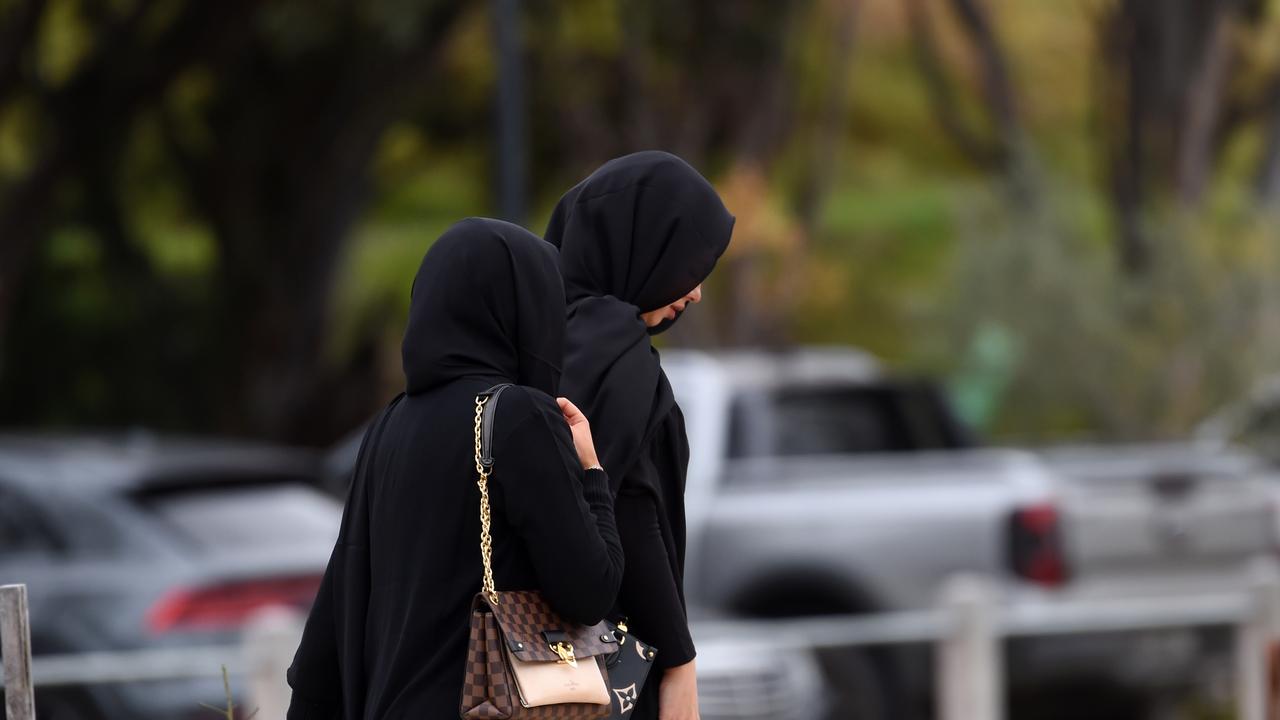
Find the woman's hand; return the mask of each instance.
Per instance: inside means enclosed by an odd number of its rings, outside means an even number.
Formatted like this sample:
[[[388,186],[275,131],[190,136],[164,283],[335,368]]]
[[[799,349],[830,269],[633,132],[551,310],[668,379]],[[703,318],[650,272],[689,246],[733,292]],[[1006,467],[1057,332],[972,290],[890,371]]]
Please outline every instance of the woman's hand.
[[[685,664],[667,669],[662,677],[659,692],[659,720],[699,720],[695,662],[691,661]]]
[[[561,397],[556,400],[564,418],[570,428],[577,454],[584,469],[599,465],[598,457],[595,450],[588,420],[576,406],[566,398]]]

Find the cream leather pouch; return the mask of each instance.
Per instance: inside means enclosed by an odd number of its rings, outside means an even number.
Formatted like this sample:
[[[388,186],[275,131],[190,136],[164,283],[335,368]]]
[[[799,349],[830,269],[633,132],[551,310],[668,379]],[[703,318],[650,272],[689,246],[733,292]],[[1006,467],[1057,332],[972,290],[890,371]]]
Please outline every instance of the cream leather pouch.
[[[581,703],[601,705],[608,705],[612,702],[600,660],[594,657],[579,660],[576,667],[560,662],[532,661],[522,661],[507,648],[506,653],[511,673],[515,679],[521,703],[525,707],[537,707],[547,705],[567,703]]]

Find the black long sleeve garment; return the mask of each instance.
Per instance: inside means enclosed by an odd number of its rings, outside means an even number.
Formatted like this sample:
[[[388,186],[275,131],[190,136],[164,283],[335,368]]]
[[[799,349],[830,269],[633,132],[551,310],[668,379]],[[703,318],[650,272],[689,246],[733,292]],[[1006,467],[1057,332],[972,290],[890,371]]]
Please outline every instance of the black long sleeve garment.
[[[295,692],[288,718],[445,718],[456,716],[463,677],[470,603],[481,584],[479,497],[472,458],[472,413],[475,395],[495,383],[492,379],[464,379],[421,396],[401,397],[376,421],[363,446],[337,543],[288,679]],[[606,477],[602,471],[581,472],[568,429],[552,398],[536,390],[516,387],[503,394],[495,421],[495,469],[490,481],[495,580],[499,590],[540,589],[556,610],[572,621],[594,624],[612,606],[622,570],[622,554]]]
[[[479,494],[474,459],[475,396],[497,383],[515,382],[498,404],[492,438],[494,462],[490,483],[494,574],[498,590],[537,589],[567,620],[594,624],[614,605],[623,565],[607,475],[582,471],[569,430],[555,402],[565,333],[563,289],[554,248],[519,227],[498,221],[471,218],[452,227],[428,251],[415,279],[402,351],[407,390],[374,421],[362,444],[335,547],[288,676],[294,693],[288,719],[435,720],[458,716],[469,622],[469,603],[481,587]]]
[[[626,561],[616,612],[627,617],[634,634],[659,649],[656,667],[664,669],[684,664],[695,658],[696,651],[689,631],[683,586],[686,539],[684,500],[684,482],[688,460],[688,447],[682,415],[677,405],[671,410],[650,439],[641,455],[623,479],[616,500],[615,513]]]
[[[619,528],[628,565],[619,597],[619,611],[629,616],[637,636],[657,647],[659,669],[683,664],[694,658],[682,588],[685,546],[684,483],[689,452],[683,419],[650,337],[670,327],[689,302],[674,307],[706,279],[730,241],[734,220],[709,182],[684,161],[665,152],[646,151],[611,160],[560,198],[544,237],[561,249],[560,266],[565,285],[568,317],[563,391],[589,418],[602,463],[614,476]],[[656,717],[659,677],[653,678],[633,712],[633,718]],[[650,327],[642,315],[664,309],[677,313]]]

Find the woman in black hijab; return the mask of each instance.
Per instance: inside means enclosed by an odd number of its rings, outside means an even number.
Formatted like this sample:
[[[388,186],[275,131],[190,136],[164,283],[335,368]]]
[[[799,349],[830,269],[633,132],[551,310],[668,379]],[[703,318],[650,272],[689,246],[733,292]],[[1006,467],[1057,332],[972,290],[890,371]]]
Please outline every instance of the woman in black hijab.
[[[689,633],[683,591],[685,538],[684,487],[689,452],[683,417],[649,338],[671,326],[688,304],[700,301],[702,284],[729,243],[734,221],[711,185],[683,160],[663,152],[642,152],[611,160],[566,194],[556,206],[545,237],[561,249],[560,262],[569,304],[564,393],[592,419],[600,454],[613,479],[617,521],[627,562],[616,612],[628,617],[634,634],[659,648],[657,665],[664,670],[660,682],[648,682],[632,718],[662,718],[682,719],[697,717],[694,647]]]
[[[457,718],[465,663],[470,599],[481,589],[479,494],[474,478],[474,396],[500,382],[519,384],[504,393],[496,414],[493,442],[496,469],[491,481],[493,564],[498,589],[538,589],[563,617],[582,624],[600,621],[614,603],[622,571],[622,553],[615,525],[608,478],[598,465],[586,421],[568,401],[556,402],[565,330],[564,296],[554,248],[519,227],[494,220],[468,219],[450,228],[427,253],[416,276],[402,352],[407,388],[373,421],[360,450],[337,542],[288,677],[294,692],[288,719]]]

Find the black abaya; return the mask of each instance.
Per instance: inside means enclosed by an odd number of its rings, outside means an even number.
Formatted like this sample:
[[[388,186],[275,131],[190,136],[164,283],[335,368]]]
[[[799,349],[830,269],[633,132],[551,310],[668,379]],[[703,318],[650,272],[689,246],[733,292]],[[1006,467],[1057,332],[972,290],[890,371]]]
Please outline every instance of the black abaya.
[[[553,248],[521,229],[496,221],[471,219],[452,227],[429,251],[417,275],[403,349],[407,388],[373,422],[360,451],[337,543],[288,677],[294,691],[289,720],[317,718],[456,718],[464,668],[470,600],[481,587],[479,500],[473,461],[474,396],[497,382],[520,383],[502,396],[495,421],[494,470],[491,480],[495,578],[499,590],[540,589],[555,609],[573,622],[594,623],[614,604],[623,562],[606,475],[600,471],[582,472],[569,431],[552,396],[557,392],[565,307]]]
[[[647,329],[639,314],[674,303],[707,278],[729,241],[734,221],[709,183],[681,159],[662,152],[643,152],[612,160],[566,194],[555,209],[545,238],[562,249],[560,259],[568,303],[568,334],[563,391],[589,417],[602,463],[613,478],[618,526],[627,560],[616,612],[629,617],[635,635],[658,647],[658,667],[669,668],[689,662],[696,653],[689,633],[683,590],[685,541],[684,490],[689,449],[683,419],[649,336],[666,328]],[[656,717],[656,701],[641,699],[633,717]],[[645,698],[655,697],[660,677],[646,686]]]

